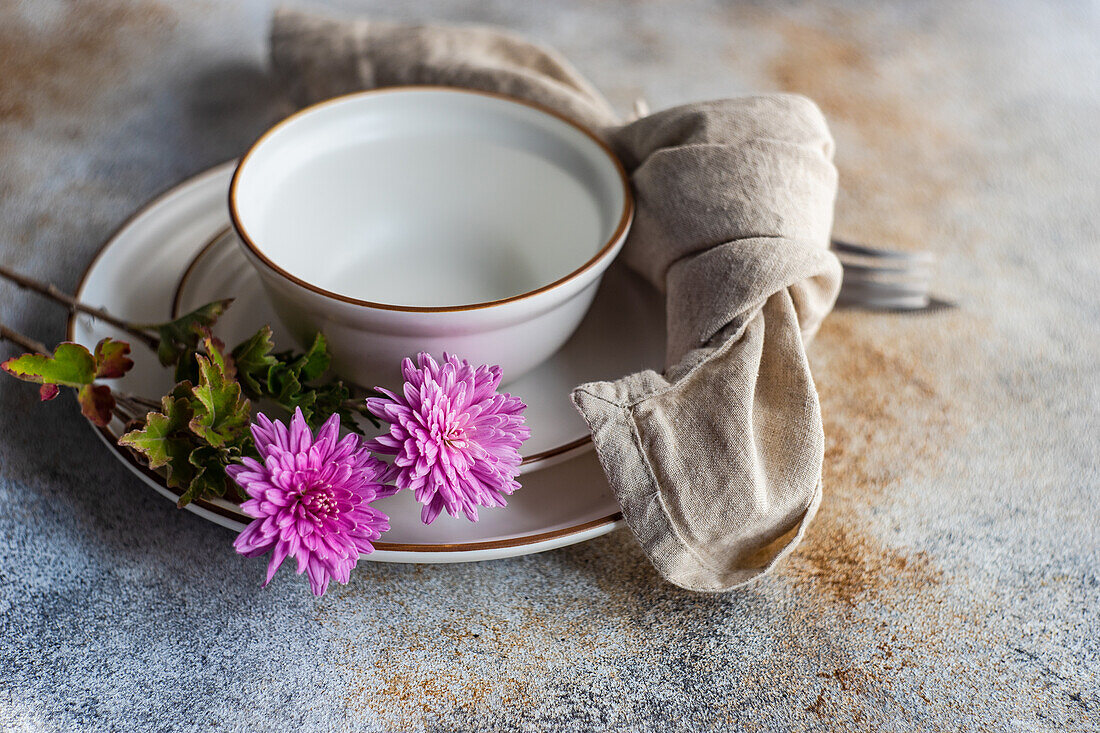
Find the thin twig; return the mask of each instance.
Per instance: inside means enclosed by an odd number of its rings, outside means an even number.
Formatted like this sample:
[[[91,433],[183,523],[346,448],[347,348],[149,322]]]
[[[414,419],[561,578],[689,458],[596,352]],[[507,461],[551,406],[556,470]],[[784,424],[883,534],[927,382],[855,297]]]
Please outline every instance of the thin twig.
[[[0,340],[7,340],[17,345],[30,352],[45,354],[50,354],[51,352],[45,345],[9,328],[0,322]]]
[[[112,413],[125,424],[130,422],[135,419],[132,413],[125,410],[121,404],[117,403],[112,409]]]
[[[112,392],[118,402],[124,403],[132,407],[142,408],[146,411],[153,410],[159,411],[162,407],[161,404],[150,399],[135,395],[112,388]]]
[[[365,402],[365,398],[353,398],[345,400],[341,404],[342,407],[360,415],[368,420],[376,428],[381,427],[381,423],[380,419],[366,409]],[[370,390],[371,396],[378,395],[376,391]]]
[[[29,289],[69,308],[69,310],[82,312],[123,330],[140,339],[152,349],[156,349],[159,343],[158,338],[136,326],[111,314],[103,308],[89,306],[68,295],[52,284],[39,281],[0,265],[0,276],[11,281],[21,288]]]
[[[115,394],[116,404],[114,408],[115,414],[122,418],[124,422],[128,422],[134,419],[136,415],[140,415],[149,411],[144,410],[139,406],[131,402],[121,395]]]

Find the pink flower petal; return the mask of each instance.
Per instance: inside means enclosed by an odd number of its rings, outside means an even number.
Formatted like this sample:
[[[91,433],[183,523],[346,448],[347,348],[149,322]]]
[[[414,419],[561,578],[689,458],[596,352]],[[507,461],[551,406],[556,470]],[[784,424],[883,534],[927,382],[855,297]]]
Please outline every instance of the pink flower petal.
[[[268,584],[288,556],[296,559],[298,574],[309,571],[310,588],[316,594],[324,594],[332,577],[345,584],[360,555],[374,550],[367,537],[376,538],[389,528],[388,517],[368,506],[369,502],[397,491],[387,478],[392,468],[372,457],[355,434],[339,440],[339,416],[332,416],[314,435],[297,409],[288,426],[259,414],[251,429],[262,462],[246,457],[239,465],[227,467],[227,473],[249,497],[240,507],[254,519],[238,536],[233,545],[240,554],[253,558],[271,552],[264,583]],[[362,505],[366,536],[360,530],[354,518],[339,515],[355,513]]]
[[[452,516],[464,515],[476,522],[478,506],[504,506],[504,495],[512,493],[519,484],[515,480],[522,459],[517,450],[530,435],[522,414],[527,405],[511,395],[496,392],[503,375],[500,367],[484,365],[477,368],[447,352],[440,363],[422,351],[414,362],[408,358],[401,363],[405,381],[399,393],[378,389],[385,396],[367,400],[369,412],[390,423],[388,433],[365,444],[370,450],[395,457],[388,477],[399,487],[413,489],[416,500],[425,505],[422,511],[422,522],[432,522],[445,508]]]

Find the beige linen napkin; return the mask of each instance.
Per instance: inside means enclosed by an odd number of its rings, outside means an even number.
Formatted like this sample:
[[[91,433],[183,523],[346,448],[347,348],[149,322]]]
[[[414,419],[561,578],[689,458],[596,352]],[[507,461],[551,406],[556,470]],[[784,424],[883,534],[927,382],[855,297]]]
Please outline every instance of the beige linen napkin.
[[[836,188],[832,140],[820,111],[806,98],[780,94],[692,104],[663,111],[622,126],[600,94],[556,53],[501,30],[475,27],[413,26],[278,11],[272,31],[272,63],[296,103],[303,105],[349,91],[401,84],[443,84],[505,93],[548,106],[599,131],[617,152],[631,176],[637,204],[635,222],[621,257],[666,295],[668,347],[664,374],[648,371],[576,387],[572,399],[591,428],[598,455],[627,522],[656,568],[672,583],[694,590],[726,591],[767,571],[796,545],[820,502],[824,440],[819,404],[803,347],[832,307],[840,285],[841,267],[827,248]]]

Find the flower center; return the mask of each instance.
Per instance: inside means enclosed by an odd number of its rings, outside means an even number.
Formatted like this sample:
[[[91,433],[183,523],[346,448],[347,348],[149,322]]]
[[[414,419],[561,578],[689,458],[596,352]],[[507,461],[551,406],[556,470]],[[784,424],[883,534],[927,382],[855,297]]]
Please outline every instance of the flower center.
[[[464,429],[456,426],[452,426],[444,433],[443,442],[449,447],[463,449],[467,446],[467,440]]]
[[[315,513],[326,515],[339,512],[337,504],[331,494],[314,493],[303,496],[303,503]]]
[[[332,486],[326,482],[318,482],[312,472],[300,472],[298,476],[299,493],[298,500],[302,507],[318,518],[336,517],[339,513],[339,506],[333,493]]]

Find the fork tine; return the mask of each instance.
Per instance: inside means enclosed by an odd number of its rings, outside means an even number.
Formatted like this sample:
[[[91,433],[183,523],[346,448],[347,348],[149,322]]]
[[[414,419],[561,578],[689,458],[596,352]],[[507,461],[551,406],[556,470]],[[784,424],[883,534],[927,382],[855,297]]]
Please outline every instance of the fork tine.
[[[845,280],[842,284],[837,303],[841,306],[855,306],[870,309],[883,309],[912,310],[926,307],[930,303],[929,283],[888,283],[872,281],[861,281],[853,282]]]
[[[921,313],[932,313],[950,310],[959,307],[956,303],[933,297],[927,298],[884,299],[866,300],[847,300],[842,296],[837,303],[837,307],[892,312]]]
[[[941,310],[955,305],[929,296],[935,256],[928,252],[905,252],[882,249],[833,239],[831,247],[843,266],[843,277],[837,305],[875,310],[887,310],[912,312]]]
[[[837,302],[838,307],[847,307],[871,310],[888,310],[909,311],[925,309],[931,307],[932,301],[927,295],[921,296],[868,298],[861,297],[857,298],[848,298],[842,293]]]
[[[930,264],[920,263],[897,265],[872,265],[848,261],[842,258],[841,261],[846,278],[850,275],[862,276],[879,275],[904,275],[914,277],[931,277],[932,271]]]
[[[888,282],[869,281],[842,282],[841,291],[851,293],[864,293],[875,296],[893,294],[905,295],[916,294],[927,294],[929,290],[929,282],[904,282],[900,283]]]
[[[926,251],[910,252],[882,249],[850,243],[840,240],[833,239],[830,246],[838,253],[870,258],[911,262],[930,263],[935,262],[935,256],[931,253]]]

